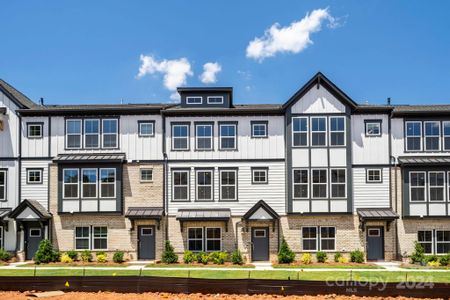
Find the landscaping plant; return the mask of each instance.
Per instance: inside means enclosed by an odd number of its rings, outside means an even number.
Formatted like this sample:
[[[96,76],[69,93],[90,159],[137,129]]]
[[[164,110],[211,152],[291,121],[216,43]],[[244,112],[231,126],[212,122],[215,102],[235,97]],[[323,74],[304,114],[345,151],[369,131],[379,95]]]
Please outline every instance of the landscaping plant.
[[[61,262],[66,264],[73,263],[73,259],[66,253],[62,255],[60,259],[60,263]]]
[[[175,254],[174,249],[170,242],[170,241],[167,240],[165,243],[165,248],[162,254],[162,259],[160,260],[164,263],[169,264],[177,263],[178,261],[178,256]]]
[[[202,263],[202,257],[203,257],[205,253],[203,252],[198,252],[196,253],[195,254],[195,259],[197,263]]]
[[[343,264],[348,263],[348,258],[344,256],[341,255],[338,259],[339,264],[340,263],[345,263]]]
[[[312,255],[309,253],[304,253],[301,257],[301,259],[300,259],[303,265],[304,264],[311,264],[312,262]]]
[[[411,263],[414,264],[422,264],[425,262],[425,258],[424,249],[422,245],[416,241],[415,240],[414,246],[414,250],[410,257]]]
[[[39,247],[34,257],[34,260],[36,264],[55,262],[59,261],[60,256],[59,252],[55,251],[52,244],[48,239],[45,239],[40,242]]]
[[[107,255],[103,252],[98,252],[100,253],[96,253],[96,261],[100,263],[106,263],[107,261]]]
[[[364,252],[363,252],[360,250],[355,250],[351,252],[350,255],[351,262],[358,263],[364,263]]]
[[[234,251],[231,256],[231,260],[233,264],[242,265],[244,261],[241,253],[238,249]]]
[[[113,261],[116,263],[123,263],[124,261],[124,252],[122,251],[118,251],[114,253],[113,257]]]
[[[318,251],[316,254],[316,256],[317,262],[321,263],[325,263],[326,262],[328,257],[327,258],[327,253],[323,251]]]
[[[450,263],[450,253],[445,255],[444,255],[440,257],[439,262],[441,266],[448,266]]]
[[[210,260],[215,264],[221,265],[225,263],[225,262],[228,258],[228,253],[226,252],[211,252],[209,256],[209,260]]]
[[[5,250],[6,249],[0,248],[0,261],[7,262],[11,257],[10,253]]]
[[[295,254],[290,248],[283,236],[282,241],[280,247],[280,249],[278,255],[278,263],[283,264],[288,264],[293,262],[295,258]]]
[[[70,257],[73,261],[77,261],[78,259],[78,254],[77,252],[73,250],[70,250],[66,252],[66,255]]]
[[[83,250],[85,251],[81,252],[81,255],[80,255],[82,262],[91,262],[92,260],[92,255],[91,251],[87,250]]]
[[[200,258],[200,263],[204,264],[204,265],[208,264],[210,258],[208,254],[206,253],[201,253]]]
[[[183,255],[183,261],[185,264],[189,264],[195,261],[196,260],[196,256],[195,255],[192,251],[186,250]]]
[[[334,259],[335,262],[341,262],[339,261],[342,256],[343,255],[339,252],[337,252],[336,254],[335,252]]]

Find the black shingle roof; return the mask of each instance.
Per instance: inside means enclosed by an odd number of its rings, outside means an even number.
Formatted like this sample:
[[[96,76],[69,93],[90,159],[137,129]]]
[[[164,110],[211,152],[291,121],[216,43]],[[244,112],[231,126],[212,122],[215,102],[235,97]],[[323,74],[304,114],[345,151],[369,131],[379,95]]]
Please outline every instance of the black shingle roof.
[[[0,90],[2,90],[9,97],[18,104],[24,108],[33,108],[38,106],[35,103],[22,93],[5,81],[1,79],[0,80]]]

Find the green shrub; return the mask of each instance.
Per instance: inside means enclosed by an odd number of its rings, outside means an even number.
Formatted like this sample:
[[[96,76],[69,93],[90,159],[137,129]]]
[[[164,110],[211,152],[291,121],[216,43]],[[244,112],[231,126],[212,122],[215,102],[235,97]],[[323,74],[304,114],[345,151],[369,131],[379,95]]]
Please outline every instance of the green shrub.
[[[195,261],[198,263],[202,263],[202,259],[205,253],[203,252],[198,252],[194,254],[195,256]]]
[[[195,261],[196,257],[194,253],[191,251],[187,250],[186,252],[185,250],[183,257],[183,261],[185,264],[189,264]]]
[[[96,261],[100,263],[104,263],[107,262],[107,255],[105,254],[98,254],[97,252],[96,257]]]
[[[316,256],[317,262],[321,263],[325,263],[326,262],[328,257],[327,258],[327,253],[323,251],[318,251],[316,254]]]
[[[66,252],[66,255],[70,257],[73,261],[77,261],[78,259],[78,254],[77,252],[73,250],[70,250]]]
[[[210,258],[208,254],[206,253],[202,253],[200,256],[200,263],[204,264],[204,265],[208,264]]]
[[[448,266],[450,263],[450,253],[445,255],[444,255],[440,257],[439,261],[441,266]]]
[[[61,262],[64,263],[69,264],[67,263],[72,263],[73,261],[73,259],[66,253],[62,255],[60,259]]]
[[[231,256],[231,260],[233,264],[242,265],[244,262],[241,252],[238,249],[234,251]]]
[[[102,255],[106,256],[106,252],[104,251],[97,251],[96,253],[96,257],[98,255]]]
[[[414,244],[414,250],[410,257],[411,263],[416,264],[418,263],[421,264],[425,263],[425,258],[424,249],[422,245],[416,241]]]
[[[226,252],[211,252],[209,256],[209,260],[213,262],[215,264],[221,265],[225,263],[225,262],[228,258],[228,253]]]
[[[312,255],[309,253],[304,253],[301,257],[301,259],[300,259],[303,265],[304,264],[311,264],[312,262]]]
[[[170,242],[171,241],[166,241],[165,244],[165,248],[162,254],[162,259],[160,260],[164,263],[168,264],[177,263],[178,261],[178,256],[175,254],[174,249]]]
[[[290,248],[283,236],[282,241],[280,247],[280,249],[278,255],[278,263],[283,264],[288,264],[293,262],[295,258],[295,254]]]
[[[360,250],[355,250],[350,253],[350,258],[351,262],[358,263],[364,263],[364,252],[363,252]]]
[[[60,256],[59,252],[55,251],[52,244],[48,239],[45,239],[40,242],[39,247],[34,257],[34,260],[36,264],[55,262],[59,261]]]
[[[8,261],[11,257],[10,253],[5,250],[2,248],[0,248],[0,261],[4,261],[4,262]]]
[[[339,252],[337,252],[336,254],[335,252],[334,258],[334,262],[339,262],[339,260],[342,256],[343,255]]]
[[[87,250],[84,250],[80,255],[82,262],[91,262],[92,260],[92,255],[91,251]]]
[[[436,255],[428,255],[427,257],[426,255],[424,260],[426,263],[433,262],[437,262],[439,261],[439,257]]]
[[[122,251],[118,251],[114,253],[113,257],[113,261],[116,263],[123,263],[124,261],[124,252]]]

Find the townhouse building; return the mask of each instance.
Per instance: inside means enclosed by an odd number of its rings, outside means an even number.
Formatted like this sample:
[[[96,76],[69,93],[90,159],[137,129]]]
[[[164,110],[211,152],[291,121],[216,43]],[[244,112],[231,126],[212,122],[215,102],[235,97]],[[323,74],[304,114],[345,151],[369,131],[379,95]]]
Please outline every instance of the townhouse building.
[[[399,259],[411,253],[416,240],[431,254],[450,253],[450,154],[450,105],[374,105],[358,104],[321,73],[317,74],[282,104],[235,104],[232,87],[184,87],[178,89],[181,100],[179,104],[65,105],[36,104],[4,81],[0,81],[0,227],[1,246],[24,260],[32,259],[41,239],[50,239],[58,250],[125,251],[131,260],[160,260],[165,240],[170,240],[178,254],[186,251],[241,251],[249,261],[275,260],[282,237],[297,254],[321,251],[346,253],[358,249],[363,250],[368,260],[388,260]]]

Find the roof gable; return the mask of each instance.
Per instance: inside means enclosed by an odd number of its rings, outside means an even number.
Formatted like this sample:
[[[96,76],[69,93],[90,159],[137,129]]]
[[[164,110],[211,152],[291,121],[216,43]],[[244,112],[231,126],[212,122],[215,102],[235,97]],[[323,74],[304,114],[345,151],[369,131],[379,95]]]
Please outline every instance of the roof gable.
[[[9,214],[9,218],[20,220],[38,220],[47,219],[51,218],[51,214],[36,200],[29,200],[25,199]]]
[[[35,103],[22,93],[6,82],[4,80],[0,79],[0,90],[9,98],[14,102],[21,108],[33,108],[37,106]]]
[[[246,213],[243,217],[243,219],[248,220],[274,220],[279,219],[279,215],[264,201],[260,200],[251,208]]]

